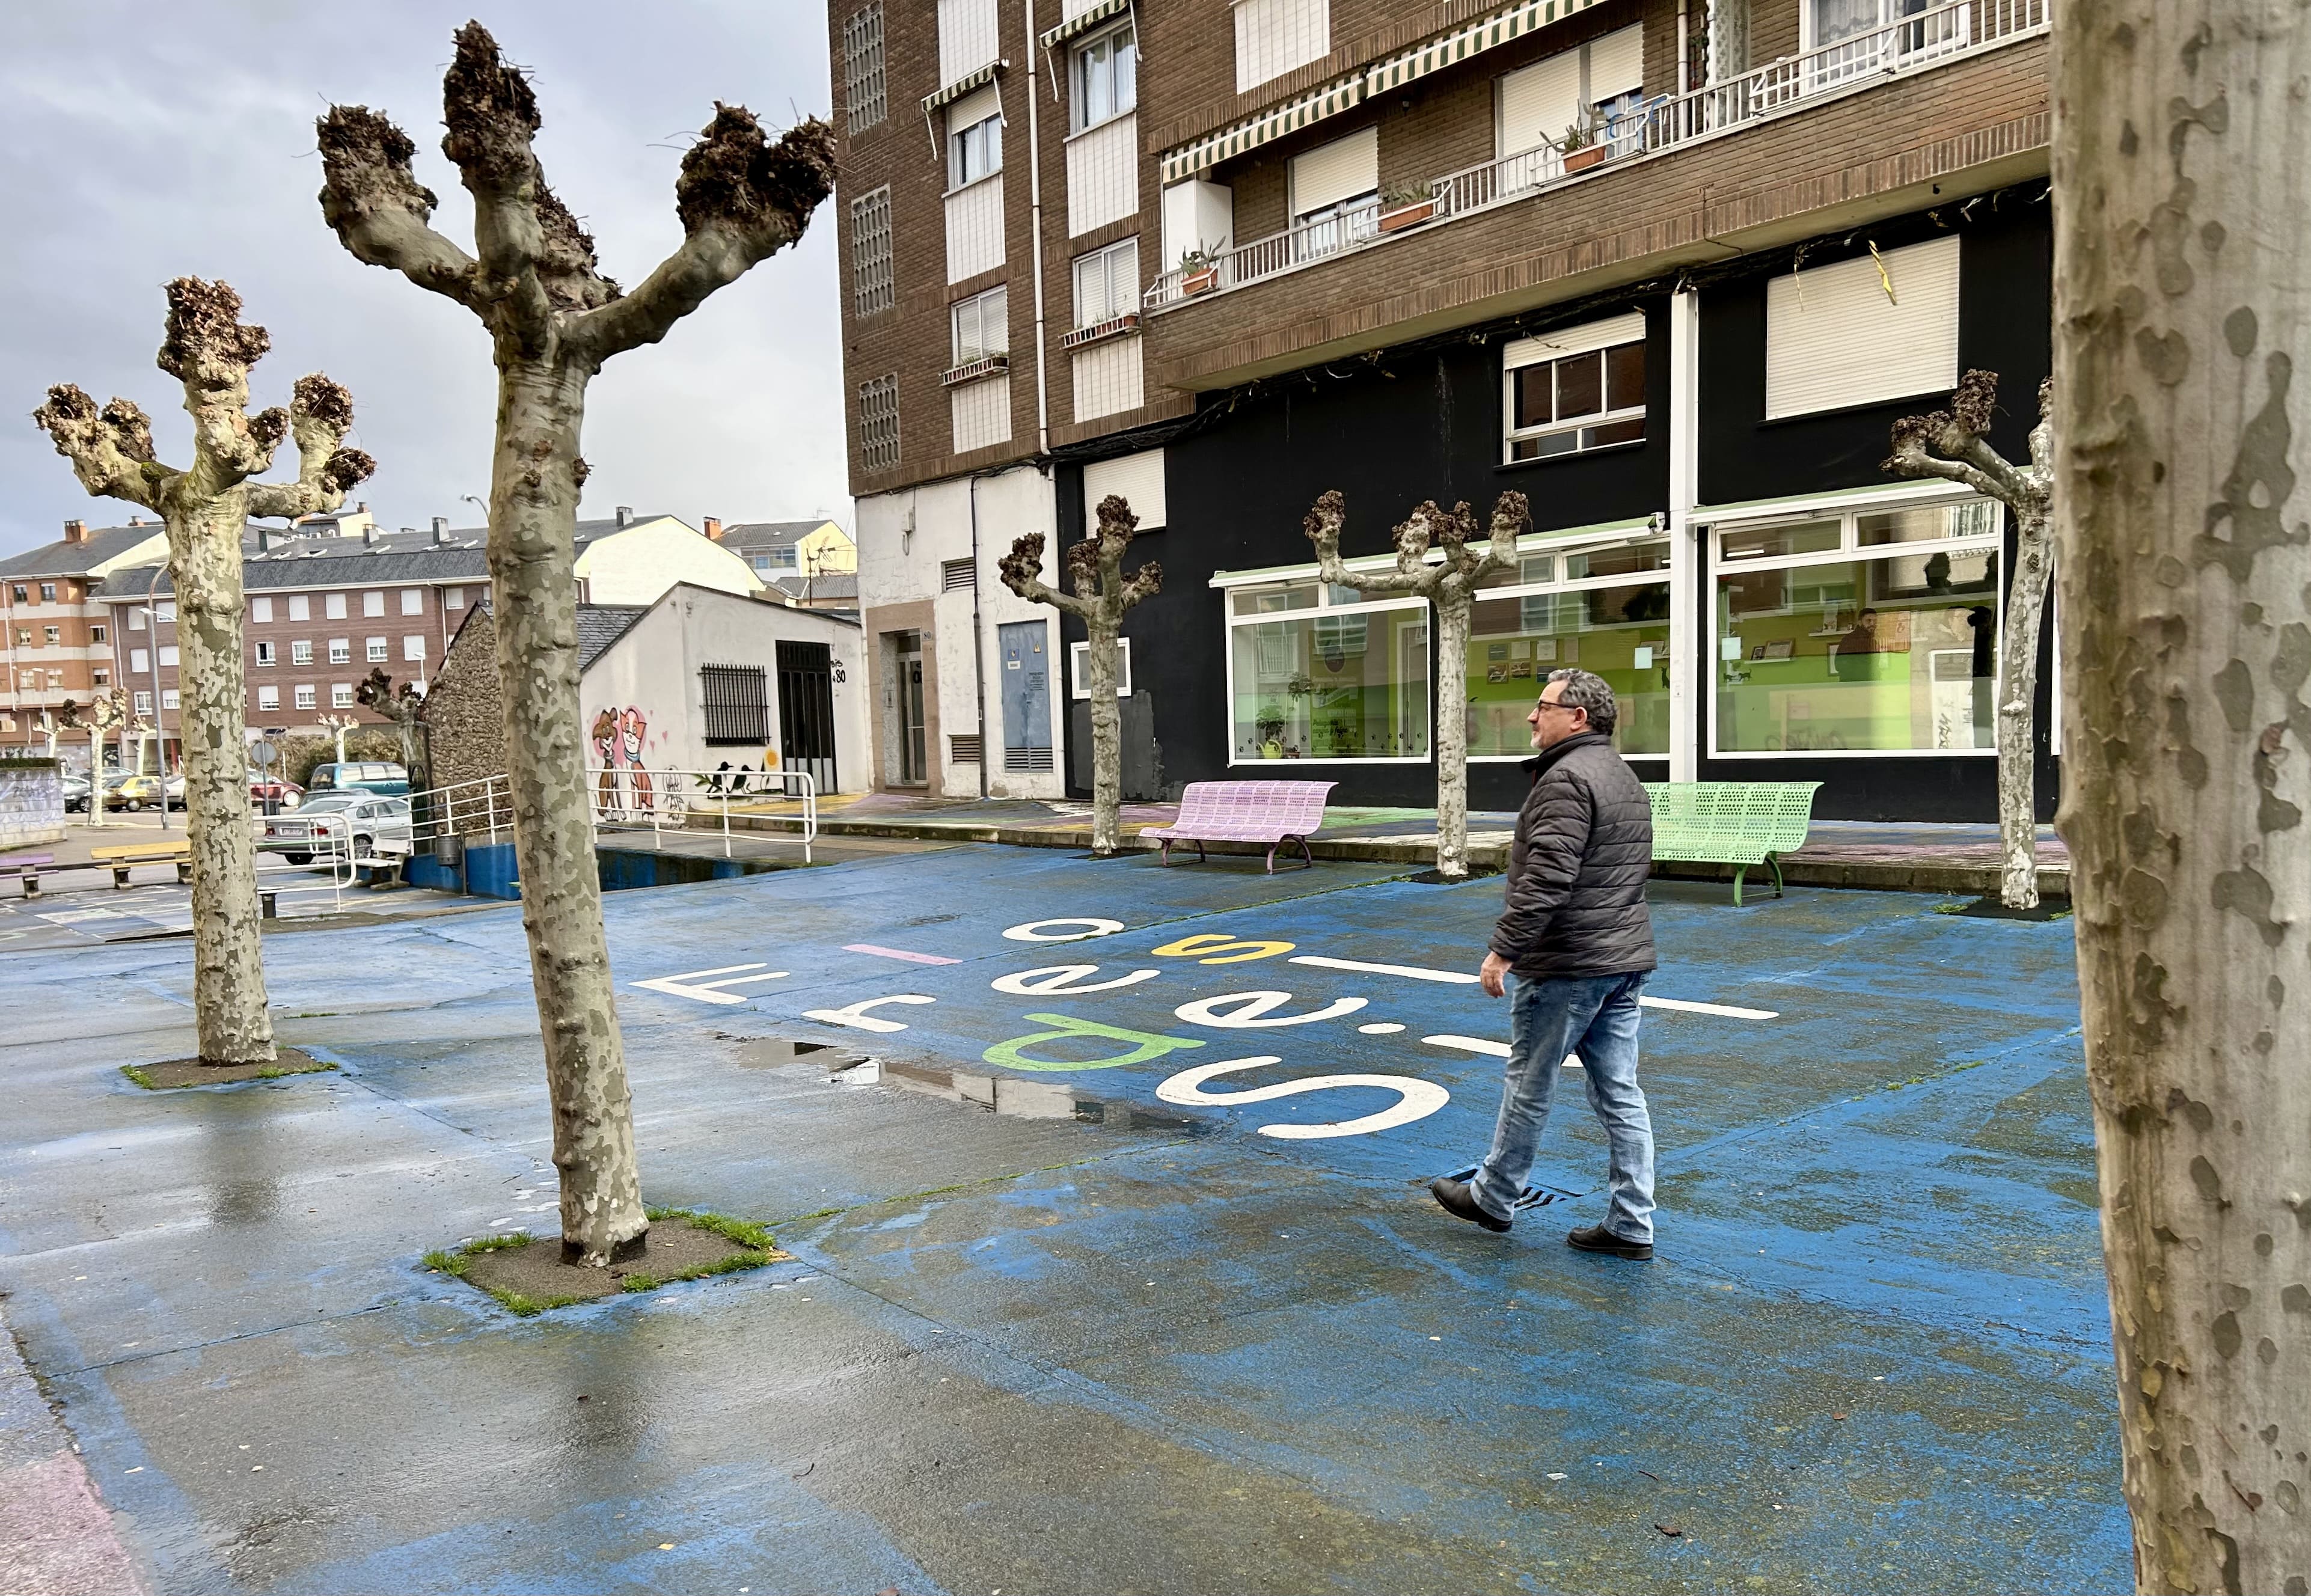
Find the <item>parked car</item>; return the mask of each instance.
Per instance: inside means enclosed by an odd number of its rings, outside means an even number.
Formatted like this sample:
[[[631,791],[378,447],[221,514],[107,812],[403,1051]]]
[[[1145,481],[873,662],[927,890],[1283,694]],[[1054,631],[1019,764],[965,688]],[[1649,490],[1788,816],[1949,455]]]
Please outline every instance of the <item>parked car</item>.
[[[272,803],[278,807],[294,807],[302,797],[303,789],[276,774],[253,771],[249,775],[249,797],[252,804]]]
[[[137,811],[148,807],[159,807],[165,798],[162,779],[157,775],[139,773],[109,777],[105,784],[103,802],[107,810],[121,809]]]
[[[325,763],[314,768],[306,784],[307,790],[315,794],[327,790],[353,790],[380,795],[406,796],[410,790],[407,769],[399,763],[378,762]]]
[[[168,807],[174,809],[182,809],[186,807],[187,796],[186,778],[181,773],[166,778],[163,785]]]
[[[260,850],[280,853],[292,865],[310,864],[317,853],[335,848],[339,840],[349,840],[354,859],[370,858],[379,840],[391,840],[408,847],[413,836],[411,807],[406,798],[377,796],[354,789],[312,794],[292,814],[265,817]]]
[[[68,813],[84,813],[90,810],[92,789],[90,781],[84,777],[69,773],[63,776],[61,781],[65,810]]]

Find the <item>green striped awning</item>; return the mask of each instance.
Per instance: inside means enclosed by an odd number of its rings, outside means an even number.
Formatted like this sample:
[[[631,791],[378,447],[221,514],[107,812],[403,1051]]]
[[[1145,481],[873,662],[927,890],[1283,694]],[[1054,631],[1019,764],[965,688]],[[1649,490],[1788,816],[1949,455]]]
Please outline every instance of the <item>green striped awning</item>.
[[[1365,95],[1365,77],[1362,74],[1321,87],[1167,153],[1162,161],[1162,180],[1166,184],[1179,181],[1217,163],[1239,156],[1267,143],[1355,107]]]
[[[944,86],[933,94],[924,98],[921,103],[926,117],[981,87],[993,82],[999,71],[1008,64],[1005,60],[991,61],[968,74]]]
[[[1089,8],[1040,36],[1040,45],[1047,52],[1129,9],[1133,0],[1098,0]]]
[[[1367,68],[1365,92],[1377,95],[1508,42],[1600,4],[1602,0],[1522,0],[1518,4]]]

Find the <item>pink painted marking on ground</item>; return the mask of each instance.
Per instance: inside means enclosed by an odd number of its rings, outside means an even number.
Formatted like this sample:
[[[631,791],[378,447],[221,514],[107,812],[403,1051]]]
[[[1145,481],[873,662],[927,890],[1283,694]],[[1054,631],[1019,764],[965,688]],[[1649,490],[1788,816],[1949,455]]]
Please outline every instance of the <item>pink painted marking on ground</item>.
[[[922,964],[941,965],[961,963],[958,959],[866,944],[845,945],[844,951],[879,956]]]

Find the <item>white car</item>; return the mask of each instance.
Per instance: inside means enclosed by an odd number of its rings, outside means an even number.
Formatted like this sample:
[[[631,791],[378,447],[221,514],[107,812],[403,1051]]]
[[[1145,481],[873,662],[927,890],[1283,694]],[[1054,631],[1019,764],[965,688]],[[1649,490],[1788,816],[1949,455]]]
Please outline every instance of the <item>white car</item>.
[[[353,858],[362,860],[372,856],[379,841],[391,840],[406,850],[411,845],[413,832],[410,803],[406,798],[377,796],[355,789],[311,793],[295,811],[263,818],[260,849],[281,853],[291,865],[309,864],[317,852],[329,851],[349,841]]]

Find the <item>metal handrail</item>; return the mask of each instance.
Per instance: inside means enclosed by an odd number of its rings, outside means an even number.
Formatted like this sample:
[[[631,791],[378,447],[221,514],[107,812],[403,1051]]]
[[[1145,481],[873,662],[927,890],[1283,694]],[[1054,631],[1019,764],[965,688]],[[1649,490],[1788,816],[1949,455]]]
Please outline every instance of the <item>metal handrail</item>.
[[[732,805],[754,804],[771,797],[767,788],[776,782],[781,800],[799,799],[804,861],[808,864],[817,831],[817,797],[815,780],[804,771],[779,769],[762,771],[655,769],[640,766],[594,767],[588,772],[588,793],[597,832],[650,829],[656,843],[667,829],[693,831],[693,810],[709,809],[719,817],[725,858],[733,854],[729,818]]]
[[[1604,159],[1568,172],[1564,152],[1549,144],[1482,162],[1435,178],[1430,185],[1434,222],[1511,203],[1612,168],[1629,157],[1653,154],[1802,109],[1818,100],[2019,40],[2046,30],[2054,0],[1960,0],[1677,96],[1666,95],[1602,122],[1592,131]],[[1142,303],[1151,312],[1273,276],[1315,259],[1371,247],[1392,236],[1379,228],[1380,205],[1375,199],[1356,214],[1366,219],[1360,227],[1344,227],[1340,217],[1323,218],[1217,253],[1203,267],[1163,273],[1146,291]]]
[[[333,908],[341,908],[343,890],[355,884],[358,865],[368,861],[355,857],[349,824],[343,816],[322,814],[305,817],[314,827],[306,863],[292,863],[277,856],[281,850],[257,848],[254,870],[259,896],[277,902],[280,897],[327,892],[331,897]],[[297,885],[267,885],[267,877],[297,876]],[[316,869],[327,872],[323,879],[314,880]]]
[[[466,836],[484,833],[493,844],[501,830],[510,831],[512,809],[509,780],[502,773],[411,793],[413,843],[447,836]]]

